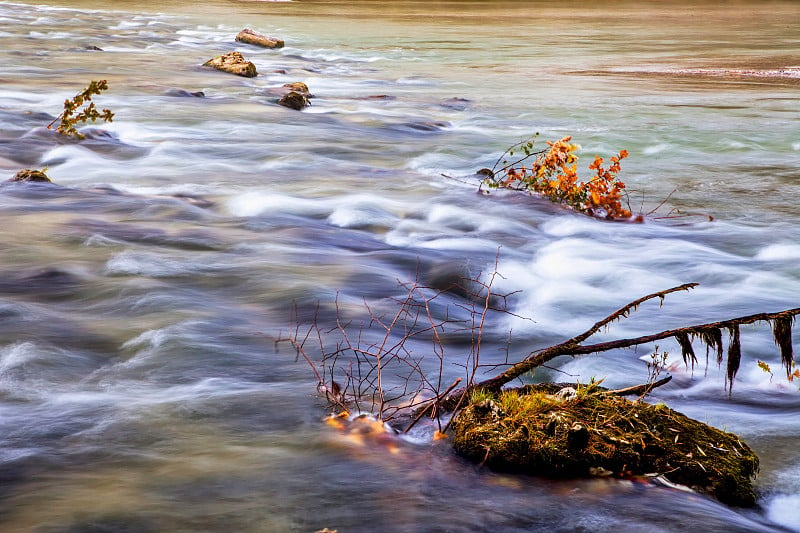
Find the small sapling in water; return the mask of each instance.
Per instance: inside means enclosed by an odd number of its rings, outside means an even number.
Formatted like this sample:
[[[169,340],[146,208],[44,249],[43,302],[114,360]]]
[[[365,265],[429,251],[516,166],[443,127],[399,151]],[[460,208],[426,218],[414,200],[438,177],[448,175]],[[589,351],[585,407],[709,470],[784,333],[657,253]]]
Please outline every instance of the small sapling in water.
[[[50,129],[60,118],[60,123],[57,129],[58,133],[78,139],[85,139],[84,135],[77,130],[76,125],[89,121],[94,122],[99,119],[105,122],[112,122],[114,114],[110,109],[103,109],[99,111],[92,100],[92,95],[100,95],[102,91],[108,90],[107,80],[92,80],[86,88],[71,98],[64,101],[64,110],[46,127]]]

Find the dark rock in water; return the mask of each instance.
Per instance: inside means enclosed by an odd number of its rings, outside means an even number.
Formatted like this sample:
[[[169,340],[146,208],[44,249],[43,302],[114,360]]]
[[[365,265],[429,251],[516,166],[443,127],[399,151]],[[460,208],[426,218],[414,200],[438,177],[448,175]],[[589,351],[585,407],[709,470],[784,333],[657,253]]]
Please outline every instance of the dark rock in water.
[[[80,277],[68,271],[54,267],[47,267],[32,273],[28,274],[19,280],[19,286],[24,289],[25,293],[35,292],[40,293],[50,292],[55,293],[70,291],[81,285],[82,281]]]
[[[310,105],[307,94],[302,93],[295,91],[290,91],[279,99],[277,103],[283,106],[296,110],[300,110]]]
[[[379,100],[390,101],[398,99],[396,96],[382,94],[380,95],[372,95],[360,97],[356,97],[355,100]]]
[[[436,121],[421,121],[419,122],[411,122],[401,125],[401,129],[408,129],[416,131],[425,132],[433,132],[440,131],[445,128],[451,126],[450,122]]]
[[[420,268],[420,278],[424,284],[443,293],[447,293],[472,302],[483,302],[486,292],[485,286],[479,282],[466,266],[449,261],[432,264],[425,268]],[[489,302],[492,307],[501,308],[503,304],[501,297],[492,294]]]
[[[457,263],[448,262],[433,265],[422,273],[422,280],[426,285],[443,293],[450,293],[468,300],[475,300],[479,292],[477,285],[472,278],[471,274],[465,266]]]
[[[100,236],[111,241],[171,247],[177,249],[199,251],[217,251],[225,249],[225,244],[212,234],[200,230],[171,233],[159,228],[142,225],[124,224],[116,224],[94,219],[81,219],[72,221],[64,227],[65,235],[78,242],[85,242],[89,237]]]
[[[198,196],[187,194],[182,193],[179,193],[172,195],[175,198],[186,202],[197,207],[204,208],[210,208],[215,206],[215,202]]]
[[[308,86],[302,82],[292,82],[279,87],[270,87],[259,91],[263,94],[278,97],[277,103],[286,107],[299,110],[310,105],[309,99],[314,97],[310,92]]]
[[[234,51],[223,55],[214,57],[203,64],[203,66],[214,68],[221,71],[245,77],[255,77],[258,75],[255,64],[245,59],[243,55],[238,51]]]
[[[167,90],[163,93],[165,96],[180,97],[196,97],[201,98],[205,96],[205,92],[199,91],[192,92],[182,89],[172,88]]]
[[[18,273],[18,272],[6,274],[0,282],[0,294],[12,294],[33,297],[38,300],[58,300],[72,296],[82,287],[83,281],[81,277],[67,270],[56,267],[46,267],[41,269]]]
[[[43,182],[52,183],[51,179],[42,171],[29,169],[25,169],[20,171],[12,178],[6,181],[11,182]]]
[[[84,128],[80,130],[85,136],[85,140],[79,141],[82,146],[99,153],[119,159],[131,159],[145,155],[149,152],[149,148],[136,146],[125,143],[114,133],[107,130],[96,128]]]
[[[714,497],[727,505],[752,507],[757,502],[752,482],[759,469],[759,458],[739,437],[690,418],[663,405],[653,405],[640,401],[634,402],[606,392],[595,384],[571,386],[566,392],[557,383],[528,386],[495,394],[487,391],[474,394],[470,404],[459,412],[453,423],[454,447],[460,454],[495,469],[561,478],[606,475],[652,479],[668,486],[677,484]]]
[[[236,37],[236,41],[267,48],[283,48],[285,44],[283,40],[272,37],[265,36],[245,27]]]
[[[113,133],[107,130],[99,128],[87,127],[80,130],[85,138],[81,140],[70,136],[65,136],[44,127],[36,127],[18,138],[8,142],[0,141],[0,155],[19,162],[24,165],[48,166],[52,167],[63,162],[61,158],[41,159],[42,154],[53,148],[53,145],[79,145],[84,148],[121,160],[137,158],[148,153],[149,148],[130,145],[123,142]]]
[[[119,137],[107,130],[96,128],[89,128],[82,131],[84,136],[84,140],[90,140],[110,142],[119,142]]]
[[[461,111],[465,110],[469,106],[470,100],[463,98],[454,97],[443,101],[440,105],[446,108]]]

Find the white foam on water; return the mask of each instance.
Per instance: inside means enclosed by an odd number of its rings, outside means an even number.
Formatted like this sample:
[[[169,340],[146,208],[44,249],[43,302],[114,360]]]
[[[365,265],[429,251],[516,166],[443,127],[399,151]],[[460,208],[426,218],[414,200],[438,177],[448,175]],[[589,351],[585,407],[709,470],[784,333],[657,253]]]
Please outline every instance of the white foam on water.
[[[673,148],[670,144],[664,143],[658,143],[660,144],[649,145],[642,149],[642,153],[645,155],[653,155],[669,150]]]
[[[10,370],[24,365],[34,360],[38,357],[39,353],[34,343],[30,342],[22,342],[13,344],[0,349],[0,378]]]
[[[320,216],[329,215],[331,210],[324,201],[280,194],[280,193],[254,192],[232,196],[227,203],[227,209],[233,216],[250,217],[271,213],[285,213],[312,216]]]
[[[158,253],[133,251],[123,251],[113,256],[106,262],[105,271],[106,275],[133,275],[153,277],[166,277],[217,272],[230,267],[230,265],[219,264],[215,261],[208,260],[213,254],[194,253],[191,260],[178,258],[171,258]]]
[[[123,343],[122,348],[133,348],[137,349],[150,348],[157,348],[161,346],[170,339],[176,337],[176,328],[179,326],[171,326],[171,327],[153,330],[148,330],[143,332],[137,336]]]
[[[457,227],[469,227],[473,228],[476,226],[475,219],[475,213],[457,206],[450,205],[436,204],[429,209],[427,219],[430,223],[437,225],[443,225]]]
[[[774,522],[794,531],[800,531],[800,513],[797,512],[800,507],[800,494],[788,494],[786,495],[780,495],[771,497],[765,504],[767,517]]]
[[[444,238],[435,238],[418,242],[417,245],[422,248],[441,250],[455,250],[467,252],[473,251],[478,252],[490,253],[497,250],[497,243],[493,241],[484,239],[477,239],[473,237],[455,238],[448,237]]]
[[[396,224],[398,219],[397,217],[376,205],[354,203],[356,204],[336,207],[327,220],[332,225],[345,228],[355,228],[369,226],[375,226],[390,227]]]
[[[756,254],[755,259],[765,261],[776,262],[780,261],[793,262],[793,263],[800,259],[800,245],[792,243],[783,243],[781,244],[772,244],[765,247]]]
[[[126,20],[124,21],[120,21],[118,24],[110,26],[109,29],[114,30],[124,30],[129,29],[138,28],[144,25],[144,23],[140,21],[130,20]]]
[[[341,50],[334,50],[318,49],[316,50],[303,50],[303,57],[314,60],[319,60],[327,62],[336,62],[340,61],[362,63],[372,63],[389,59],[383,55],[363,55],[355,53],[345,53]]]
[[[145,196],[164,196],[187,195],[191,196],[198,195],[205,195],[214,194],[220,192],[218,187],[211,184],[187,183],[174,183],[157,186],[149,186],[126,184],[113,184],[114,189],[131,194]]]

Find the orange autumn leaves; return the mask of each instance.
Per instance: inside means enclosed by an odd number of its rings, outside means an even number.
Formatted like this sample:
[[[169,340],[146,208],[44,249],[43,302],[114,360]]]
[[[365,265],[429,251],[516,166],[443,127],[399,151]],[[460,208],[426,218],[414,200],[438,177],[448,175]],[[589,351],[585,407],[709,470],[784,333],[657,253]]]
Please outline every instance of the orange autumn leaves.
[[[621,170],[620,161],[629,155],[624,149],[610,159],[610,164],[605,168],[603,158],[597,156],[588,168],[596,173],[587,182],[579,181],[577,173],[577,157],[575,153],[579,148],[578,144],[570,143],[572,137],[568,136],[554,142],[546,141],[549,148],[537,153],[530,152],[531,143],[522,146],[526,155],[518,164],[535,155],[536,157],[529,166],[518,166],[504,164],[500,170],[491,174],[483,183],[490,188],[499,188],[523,191],[538,195],[591,216],[615,220],[631,218],[631,212],[622,206],[625,184],[616,177]],[[513,151],[508,151],[509,155],[513,155]]]

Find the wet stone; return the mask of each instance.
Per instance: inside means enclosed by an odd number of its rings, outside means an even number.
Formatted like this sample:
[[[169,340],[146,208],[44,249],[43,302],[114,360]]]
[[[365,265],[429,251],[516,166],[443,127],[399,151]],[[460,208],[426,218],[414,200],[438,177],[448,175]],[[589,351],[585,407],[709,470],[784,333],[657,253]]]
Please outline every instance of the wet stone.
[[[49,177],[43,172],[39,170],[25,169],[20,171],[12,178],[6,181],[11,182],[41,182],[52,183]]]
[[[455,97],[444,100],[440,105],[445,108],[454,110],[459,111],[463,111],[468,107],[471,102],[470,100],[463,98]]]
[[[258,74],[255,64],[245,59],[243,55],[238,51],[234,51],[223,55],[214,57],[203,64],[203,66],[214,68],[221,71],[245,77],[256,77]]]
[[[278,97],[277,103],[282,106],[297,110],[310,106],[309,99],[313,97],[307,85],[302,82],[292,82],[279,87],[270,87],[262,90],[260,94],[268,95],[274,97]]]
[[[308,91],[308,85],[302,82],[298,81],[293,83],[288,83],[281,88],[282,90],[289,91],[278,99],[278,103],[283,106],[292,109],[300,110],[311,105],[311,103],[307,100],[313,96]]]
[[[191,97],[201,98],[205,96],[205,93],[202,91],[189,91],[182,89],[176,88],[172,88],[167,90],[163,94],[166,96],[176,97],[193,98]]]
[[[245,27],[236,37],[236,41],[257,46],[274,49],[283,48],[285,44],[283,40],[263,35]]]

